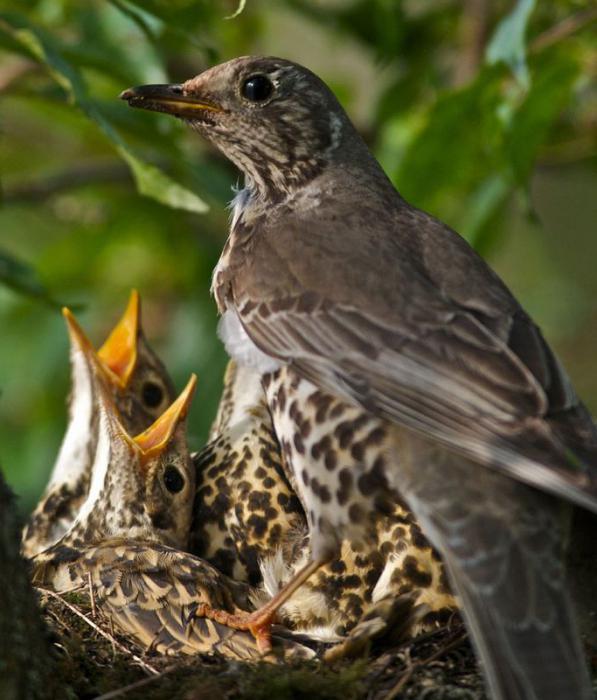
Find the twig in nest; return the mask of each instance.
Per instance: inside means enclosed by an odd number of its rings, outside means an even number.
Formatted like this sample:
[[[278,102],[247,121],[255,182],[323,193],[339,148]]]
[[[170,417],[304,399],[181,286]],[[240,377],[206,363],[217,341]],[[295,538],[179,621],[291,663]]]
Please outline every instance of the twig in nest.
[[[159,679],[163,676],[171,672],[177,668],[177,665],[172,665],[155,675],[148,678],[145,678],[127,685],[96,697],[94,700],[109,700],[123,695],[131,691],[147,685]]]
[[[108,620],[109,621],[110,631],[110,632],[113,638],[115,636],[115,632],[114,627],[113,620],[110,616]],[[114,644],[115,643],[112,643],[112,647],[113,657],[114,659],[116,656],[116,648]]]
[[[92,582],[92,576],[90,570],[88,573],[88,581],[89,593],[91,605],[91,614],[92,618],[96,619],[96,612],[95,593]]]
[[[111,635],[102,629],[73,605],[69,603],[60,595],[48,589],[36,589],[58,601],[76,615],[83,620],[99,634],[108,640],[122,652],[130,655],[136,663],[137,663],[147,672],[153,675],[159,675],[159,671],[132,652],[119,642]]]
[[[392,700],[402,691],[404,687],[411,678],[416,670],[436,660],[463,642],[466,637],[465,632],[451,642],[442,647],[425,659],[411,663],[409,658],[409,666],[386,696],[382,700]]]

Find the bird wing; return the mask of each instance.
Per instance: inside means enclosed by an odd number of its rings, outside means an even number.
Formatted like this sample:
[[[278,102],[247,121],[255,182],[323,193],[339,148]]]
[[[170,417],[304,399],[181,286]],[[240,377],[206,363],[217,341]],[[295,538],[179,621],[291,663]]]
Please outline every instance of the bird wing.
[[[358,254],[334,243],[340,234],[321,223],[316,234],[297,230],[255,233],[253,263],[233,279],[232,294],[236,311],[249,338],[266,354],[288,363],[309,381],[381,417],[421,433],[481,463],[504,469],[515,477],[543,489],[560,494],[585,507],[597,510],[597,430],[573,391],[567,376],[537,329],[496,276],[462,240],[454,254],[461,268],[470,267],[471,294],[447,281],[443,288],[424,263],[410,264],[402,253],[375,246],[371,236],[363,241],[364,250],[374,250],[374,269],[359,274]],[[294,242],[302,235],[308,245],[324,250],[326,255],[302,255]],[[270,288],[262,282],[272,276]]]
[[[135,639],[141,645],[162,654],[190,654],[219,652],[226,657],[245,660],[259,660],[263,659],[252,633],[234,629],[214,620],[193,614],[202,603],[215,609],[231,612],[250,608],[248,586],[231,580],[204,561],[189,554],[159,544],[119,540],[109,540],[101,544],[83,547],[75,558],[73,549],[56,547],[51,557],[49,550],[40,558],[36,583],[49,585],[66,579],[86,585],[90,577],[97,606],[121,631]],[[311,658],[313,652],[287,635],[273,634],[273,652],[265,660],[275,662],[282,659]],[[68,567],[68,576],[60,570]]]

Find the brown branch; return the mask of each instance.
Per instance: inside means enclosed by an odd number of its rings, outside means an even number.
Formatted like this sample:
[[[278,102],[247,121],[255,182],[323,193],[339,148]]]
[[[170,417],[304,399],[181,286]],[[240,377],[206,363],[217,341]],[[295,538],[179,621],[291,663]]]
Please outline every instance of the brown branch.
[[[17,59],[19,60],[9,61],[2,65],[0,69],[0,93],[4,92],[9,89],[9,87],[27,73],[39,68],[38,64],[26,59]]]
[[[537,167],[547,167],[576,162],[593,158],[597,153],[597,139],[587,132],[587,135],[565,141],[542,148],[537,161]]]
[[[530,52],[538,52],[554,44],[559,42],[578,31],[597,19],[597,8],[586,10],[566,18],[559,23],[551,27],[539,35],[530,43]]]
[[[465,0],[459,28],[461,50],[457,62],[454,73],[454,84],[458,86],[466,83],[474,77],[483,60],[487,38],[490,10],[487,0]]]

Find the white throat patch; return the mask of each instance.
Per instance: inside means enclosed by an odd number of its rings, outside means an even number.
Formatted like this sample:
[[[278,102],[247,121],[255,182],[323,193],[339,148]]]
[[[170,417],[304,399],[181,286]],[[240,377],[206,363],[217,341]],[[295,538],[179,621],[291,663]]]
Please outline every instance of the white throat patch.
[[[218,325],[218,335],[222,341],[229,356],[236,361],[238,365],[251,368],[263,374],[275,371],[283,365],[280,361],[267,355],[257,347],[251,339],[242,325],[235,309],[229,308],[223,314]]]
[[[241,216],[249,201],[251,196],[251,190],[246,186],[244,189],[235,189],[235,195],[229,204],[232,213],[230,226],[231,230],[234,228]]]
[[[93,441],[92,426],[93,402],[91,378],[91,371],[81,350],[74,348],[71,352],[72,382],[72,402],[69,409],[69,422],[49,483],[48,488],[56,484],[61,484],[65,483],[74,485],[83,473],[89,468],[90,450],[90,445]]]

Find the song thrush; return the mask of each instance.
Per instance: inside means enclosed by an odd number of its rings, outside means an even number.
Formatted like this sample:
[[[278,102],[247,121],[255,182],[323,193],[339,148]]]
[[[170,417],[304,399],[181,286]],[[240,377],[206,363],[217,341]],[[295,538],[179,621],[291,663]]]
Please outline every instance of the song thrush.
[[[223,392],[212,431],[213,440],[194,458],[197,469],[197,491],[188,548],[236,580],[246,580],[255,585],[261,582],[270,598],[308,561],[310,550],[304,512],[285,476],[284,460],[274,430],[259,373],[230,361],[225,374]],[[343,637],[366,615],[373,615],[372,608],[386,609],[384,598],[409,594],[411,602],[410,622],[399,621],[404,635],[429,630],[451,617],[458,606],[448,589],[442,564],[421,532],[413,516],[403,504],[392,504],[387,514],[375,513],[370,536],[363,547],[344,540],[338,558],[322,567],[277,613],[280,622],[306,634],[330,641]],[[340,445],[328,440],[327,452],[340,462],[349,461],[351,451],[359,449],[358,441],[350,437]],[[282,391],[287,382],[283,370],[267,381],[267,395]],[[326,407],[339,423],[346,418],[336,411],[335,403]],[[276,412],[285,408],[272,399]],[[289,407],[294,400],[292,393],[285,404]],[[403,601],[400,614],[405,615],[407,608]]]
[[[538,329],[499,278],[459,235],[431,216],[409,205],[395,190],[328,87],[307,69],[281,59],[245,57],[217,66],[180,85],[142,86],[121,94],[133,106],[169,113],[184,119],[223,152],[245,175],[246,188],[235,198],[231,232],[213,277],[213,288],[222,318],[220,329],[228,351],[237,360],[267,373],[286,365],[290,382],[295,375],[310,391],[323,393],[364,410],[371,425],[387,432],[392,446],[376,463],[360,462],[358,451],[350,465],[330,464],[305,448],[303,434],[330,436],[326,420],[317,421],[317,408],[303,399],[274,426],[282,444],[293,446],[291,466],[308,515],[314,559],[285,589],[286,597],[334,552],[343,533],[362,534],[367,516],[390,488],[401,492],[446,563],[494,699],[591,698],[592,691],[564,579],[559,498],[597,511],[597,430],[561,366]],[[249,622],[257,634],[283,596]]]
[[[71,372],[71,389],[69,401],[69,421],[61,447],[46,489],[24,528],[22,544],[23,554],[30,557],[53,544],[68,530],[87,494],[93,458],[97,441],[98,402],[94,392],[91,366],[88,359],[92,346],[68,310],[63,310],[69,331]],[[110,392],[118,408],[124,427],[133,434],[142,431],[161,415],[175,397],[173,386],[164,366],[146,341],[141,323],[139,294],[133,289],[126,311],[98,352],[97,358],[103,366],[101,379]]]
[[[100,380],[97,388],[99,419],[99,438],[89,494],[69,531],[55,544],[31,559],[33,583],[62,593],[80,588],[91,593],[98,608],[122,631],[144,646],[161,653],[220,653],[230,658],[250,660],[262,657],[255,640],[250,633],[232,629],[218,620],[224,610],[228,616],[252,609],[249,585],[234,582],[200,559],[166,545],[184,548],[187,541],[193,497],[194,471],[186,445],[185,430],[186,415],[195,385],[194,375],[182,394],[158,420],[139,436],[131,439],[122,425],[114,403]],[[273,653],[265,659],[270,661],[312,658],[313,652],[282,630],[276,630]]]
[[[223,391],[216,418],[210,433],[211,441],[193,458],[196,468],[196,493],[189,542],[189,551],[209,561],[221,571],[237,580],[257,585],[262,579],[260,564],[283,548],[292,548],[289,538],[290,533],[303,532],[305,525],[304,512],[284,473],[279,446],[273,428],[259,374],[230,361],[225,374]],[[293,556],[289,551],[286,560]]]
[[[162,654],[220,654],[231,659],[275,662],[314,658],[314,652],[302,643],[304,638],[296,638],[280,626],[275,628],[272,653],[264,657],[250,632],[233,629],[213,618],[219,616],[214,611],[240,612],[252,609],[250,586],[232,580],[204,561],[192,555],[156,542],[116,538],[99,543],[77,546],[75,555],[71,547],[60,544],[34,558],[34,584],[68,591],[80,586],[84,592],[91,590],[96,608],[122,632],[146,649]],[[208,618],[203,613],[205,609],[211,611]]]

